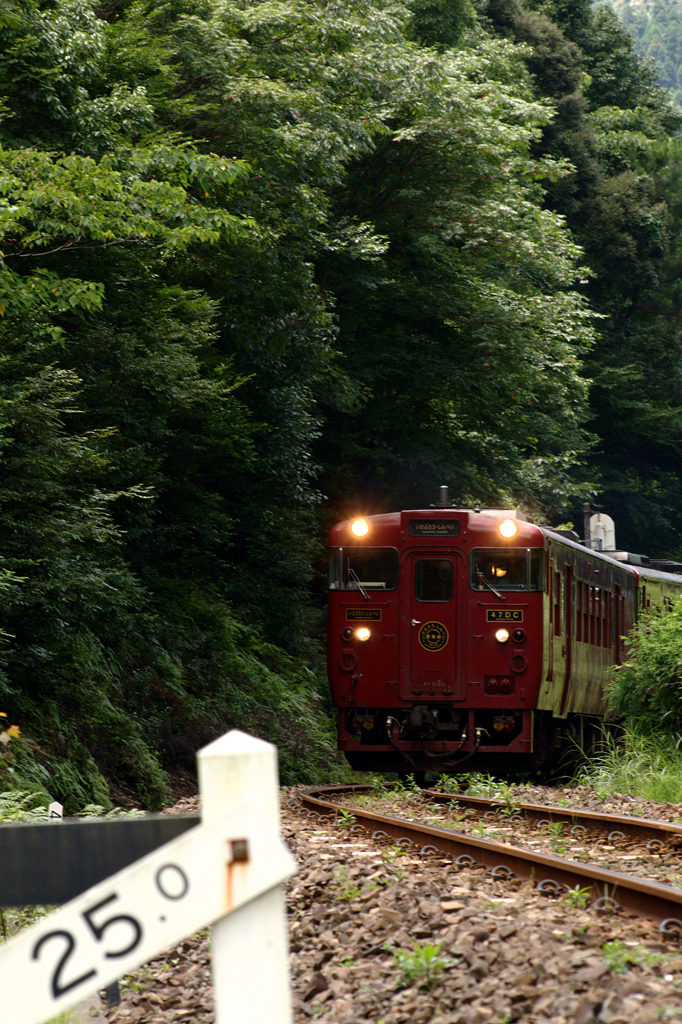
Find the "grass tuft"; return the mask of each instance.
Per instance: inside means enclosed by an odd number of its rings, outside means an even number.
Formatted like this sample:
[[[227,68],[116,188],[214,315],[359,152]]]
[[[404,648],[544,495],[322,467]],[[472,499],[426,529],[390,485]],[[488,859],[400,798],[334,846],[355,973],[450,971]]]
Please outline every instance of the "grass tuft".
[[[666,736],[653,736],[632,725],[628,725],[621,736],[615,737],[604,734],[604,751],[578,771],[576,782],[590,786],[601,794],[629,794],[635,797],[661,802],[682,803],[682,737]]]

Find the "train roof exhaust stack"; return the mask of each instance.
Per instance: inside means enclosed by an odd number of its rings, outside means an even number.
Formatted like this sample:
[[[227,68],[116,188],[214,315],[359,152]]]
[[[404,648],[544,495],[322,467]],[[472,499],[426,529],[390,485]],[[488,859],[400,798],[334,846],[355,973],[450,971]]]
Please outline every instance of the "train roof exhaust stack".
[[[598,513],[590,516],[589,523],[589,528],[590,546],[592,550],[612,552],[616,550],[615,535],[615,526],[612,518],[602,513]]]
[[[439,500],[436,507],[449,507],[450,503],[449,498],[449,487],[446,485],[440,485],[439,490]]]

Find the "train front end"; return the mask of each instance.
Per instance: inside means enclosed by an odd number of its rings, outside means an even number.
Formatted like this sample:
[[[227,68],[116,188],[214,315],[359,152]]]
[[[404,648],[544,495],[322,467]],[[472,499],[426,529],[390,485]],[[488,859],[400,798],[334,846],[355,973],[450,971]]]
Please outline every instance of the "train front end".
[[[542,531],[516,512],[505,510],[457,510],[447,507],[371,516],[339,523],[330,532],[328,669],[333,703],[338,710],[338,744],[353,768],[365,771],[453,771],[461,765],[474,770],[509,771],[532,764],[535,746],[533,720],[542,669],[544,538]]]

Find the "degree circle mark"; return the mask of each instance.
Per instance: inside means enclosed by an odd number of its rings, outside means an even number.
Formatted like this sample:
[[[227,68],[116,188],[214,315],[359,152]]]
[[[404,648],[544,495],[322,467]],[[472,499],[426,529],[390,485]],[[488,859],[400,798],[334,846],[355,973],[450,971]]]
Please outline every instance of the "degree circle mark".
[[[159,868],[155,876],[156,885],[163,896],[170,900],[179,900],[183,898],[189,890],[189,880],[182,868],[175,864],[166,864]]]
[[[431,621],[423,624],[419,632],[418,637],[420,645],[427,651],[439,651],[447,645],[449,639],[449,635],[447,629],[442,623],[435,621]]]

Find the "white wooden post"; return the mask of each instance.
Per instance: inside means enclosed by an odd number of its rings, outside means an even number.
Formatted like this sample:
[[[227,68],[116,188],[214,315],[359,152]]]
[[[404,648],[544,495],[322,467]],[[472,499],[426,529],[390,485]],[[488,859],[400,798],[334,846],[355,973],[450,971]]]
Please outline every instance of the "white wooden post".
[[[282,884],[278,885],[215,923],[212,930],[212,964],[215,999],[215,1024],[291,1024],[293,1017],[289,976],[287,925]],[[234,729],[203,749],[198,754],[199,786],[202,803],[202,825],[208,825],[246,799],[259,809],[261,820],[273,834],[273,840],[279,831],[279,790],[276,747]]]

